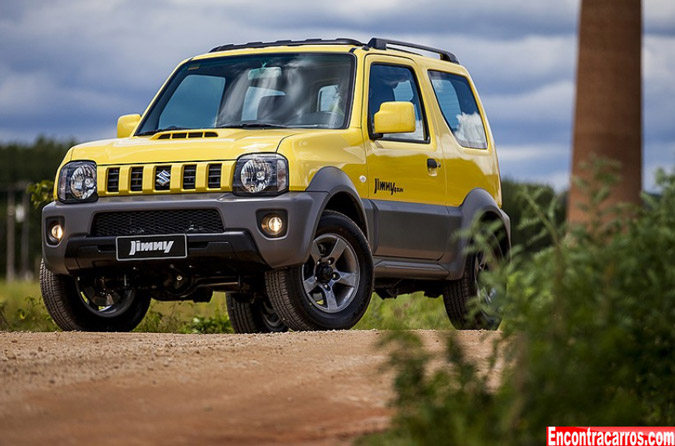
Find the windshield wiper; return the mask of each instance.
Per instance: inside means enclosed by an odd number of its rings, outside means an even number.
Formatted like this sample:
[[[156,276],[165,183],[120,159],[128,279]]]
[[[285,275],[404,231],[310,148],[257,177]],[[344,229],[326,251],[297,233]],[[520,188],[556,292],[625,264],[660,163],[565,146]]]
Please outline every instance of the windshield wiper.
[[[190,130],[187,128],[174,126],[170,126],[168,127],[154,130],[150,130],[138,133],[134,136],[148,136],[167,131],[182,130]]]
[[[217,126],[217,128],[278,128],[282,129],[289,127],[283,125],[270,123],[256,122],[252,122],[244,123],[238,122],[240,123],[229,123]]]

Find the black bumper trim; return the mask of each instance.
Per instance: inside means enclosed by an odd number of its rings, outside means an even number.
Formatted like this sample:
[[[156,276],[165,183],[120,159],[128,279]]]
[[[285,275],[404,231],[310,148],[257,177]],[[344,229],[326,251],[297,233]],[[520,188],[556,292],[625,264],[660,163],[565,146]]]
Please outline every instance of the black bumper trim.
[[[212,259],[220,263],[229,264],[232,268],[240,271],[261,270],[270,268],[262,258],[249,232],[244,230],[233,230],[218,234],[187,234],[188,257],[180,261],[189,263],[191,261]],[[93,268],[118,267],[122,266],[116,259],[115,237],[92,237],[80,236],[70,238],[67,242],[64,261],[66,268],[71,272]],[[151,263],[158,263],[177,262],[173,260],[153,259],[124,262],[124,266],[147,265]]]

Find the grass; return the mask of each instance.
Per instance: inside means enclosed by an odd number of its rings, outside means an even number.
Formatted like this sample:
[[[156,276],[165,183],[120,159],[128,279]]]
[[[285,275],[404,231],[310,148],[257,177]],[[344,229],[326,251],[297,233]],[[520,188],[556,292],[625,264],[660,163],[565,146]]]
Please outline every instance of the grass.
[[[381,299],[374,293],[367,312],[355,328],[360,329],[377,329],[394,330],[399,329],[403,330],[412,329],[451,329],[452,327],[445,311],[442,298],[431,299],[424,296],[422,292],[402,295],[395,299]]]
[[[227,333],[232,331],[227,314],[224,293],[215,293],[210,303],[176,302],[165,302],[153,301],[148,313],[136,331],[141,332],[206,333]],[[451,329],[451,325],[444,310],[442,299],[427,299],[421,292],[400,296],[396,299],[382,300],[374,293],[368,311],[354,329]],[[42,301],[38,282],[11,282],[0,281],[0,330],[21,331],[54,331],[58,329],[49,316]]]

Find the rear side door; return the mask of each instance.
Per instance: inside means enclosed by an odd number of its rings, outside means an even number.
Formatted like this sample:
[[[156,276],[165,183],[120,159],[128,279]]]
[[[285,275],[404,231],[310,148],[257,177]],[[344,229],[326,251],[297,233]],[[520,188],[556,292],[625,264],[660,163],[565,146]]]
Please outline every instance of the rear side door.
[[[420,85],[421,74],[415,67],[413,61],[405,58],[370,55],[366,57],[364,129],[367,134],[366,142],[368,173],[369,198],[374,208],[376,233],[376,244],[374,252],[375,256],[435,260],[444,254],[448,236],[448,215],[446,207],[446,184],[445,171],[441,162],[443,153],[430,126],[432,122],[428,119],[426,106],[428,99]],[[416,130],[410,133],[386,134],[378,139],[373,133],[373,117],[383,102],[406,101],[413,103],[416,115]]]
[[[440,145],[444,148],[446,171],[448,176],[446,205],[453,207],[459,207],[472,189],[479,188],[488,191],[499,204],[500,202],[499,192],[500,188],[499,171],[494,147],[485,115],[470,79],[459,71],[455,73],[432,69],[427,73],[437,101],[438,111],[435,115],[440,117],[437,128]]]

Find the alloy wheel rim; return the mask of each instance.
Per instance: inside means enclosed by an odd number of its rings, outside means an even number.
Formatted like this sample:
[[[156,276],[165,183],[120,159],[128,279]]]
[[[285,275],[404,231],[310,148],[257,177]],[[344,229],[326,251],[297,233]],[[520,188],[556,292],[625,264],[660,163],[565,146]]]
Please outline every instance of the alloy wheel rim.
[[[116,317],[126,312],[134,301],[135,295],[135,290],[131,289],[118,290],[105,287],[104,278],[98,278],[94,279],[93,283],[83,283],[79,277],[76,284],[78,296],[88,310],[92,313],[100,317],[109,318]]]
[[[261,304],[261,315],[265,326],[273,332],[282,331],[285,327],[283,323],[280,318],[273,309],[269,300],[264,300]]]
[[[345,238],[337,234],[327,233],[316,237],[312,243],[311,254],[307,263],[303,266],[302,283],[306,298],[314,307],[323,312],[331,314],[340,312],[349,306],[356,295],[360,280],[360,266],[355,250]]]
[[[484,309],[482,310],[485,315],[491,317],[495,311],[496,300],[495,299],[498,293],[497,289],[494,287],[488,286],[485,282],[480,280],[481,273],[493,270],[490,264],[489,255],[483,250],[476,254],[475,269],[475,273],[476,287],[479,300]]]

